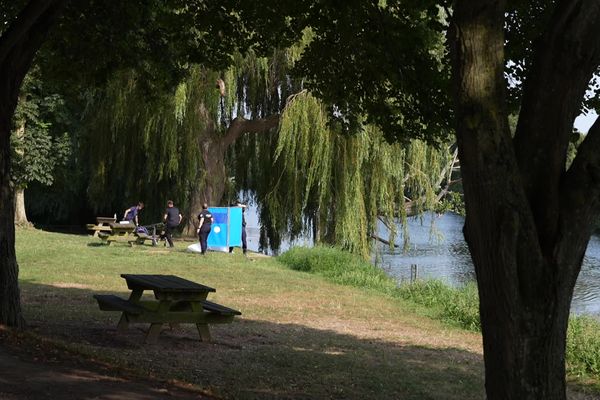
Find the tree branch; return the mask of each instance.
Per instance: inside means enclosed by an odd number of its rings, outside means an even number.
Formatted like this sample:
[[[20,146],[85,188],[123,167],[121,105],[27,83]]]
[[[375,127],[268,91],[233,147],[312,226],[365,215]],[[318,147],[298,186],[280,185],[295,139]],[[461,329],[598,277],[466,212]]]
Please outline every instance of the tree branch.
[[[231,123],[227,130],[222,142],[225,148],[226,148],[236,141],[243,133],[265,133],[278,126],[280,117],[278,113],[265,118],[249,120],[242,117],[236,117]]]
[[[400,246],[387,240],[386,240],[375,234],[373,234],[372,233],[371,238],[376,240],[389,246],[393,246],[395,248],[401,247]]]
[[[46,38],[47,33],[58,17],[69,0],[31,0],[13,21],[0,38],[0,93],[1,97],[0,102],[0,114],[4,118],[12,117],[18,94],[22,81],[29,69],[35,55]],[[8,121],[0,121],[3,124],[8,124]]]
[[[600,151],[600,118],[597,118],[583,141],[578,148],[576,157],[565,175],[560,188],[561,217],[566,220],[561,225],[577,226],[581,228],[580,234],[585,234],[586,231],[592,231],[590,221],[595,221],[600,213]]]

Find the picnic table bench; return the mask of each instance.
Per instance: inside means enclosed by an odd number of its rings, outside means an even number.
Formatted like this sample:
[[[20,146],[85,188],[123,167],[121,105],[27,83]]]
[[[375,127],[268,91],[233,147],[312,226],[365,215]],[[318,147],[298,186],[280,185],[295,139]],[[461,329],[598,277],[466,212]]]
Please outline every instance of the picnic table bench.
[[[144,225],[148,233],[139,232],[135,232],[136,238],[137,236],[136,243],[142,245],[143,245],[146,240],[150,240],[152,242],[152,246],[156,246],[161,236],[156,232],[164,229],[165,224],[161,222],[162,223],[156,223],[148,225]]]
[[[96,217],[97,224],[87,224],[86,226],[87,230],[94,231],[93,236],[98,237],[100,232],[110,232],[111,230],[109,224],[116,222],[116,217]]]
[[[148,275],[122,274],[131,293],[127,300],[114,295],[93,295],[99,304],[99,308],[104,311],[118,311],[122,313],[117,328],[119,332],[127,329],[130,323],[151,323],[145,339],[146,343],[155,343],[164,324],[192,323],[196,325],[201,341],[211,341],[209,324],[231,323],[236,315],[241,315],[241,312],[207,300],[208,293],[217,291],[213,288],[172,275]],[[141,300],[144,290],[153,290],[155,300]]]

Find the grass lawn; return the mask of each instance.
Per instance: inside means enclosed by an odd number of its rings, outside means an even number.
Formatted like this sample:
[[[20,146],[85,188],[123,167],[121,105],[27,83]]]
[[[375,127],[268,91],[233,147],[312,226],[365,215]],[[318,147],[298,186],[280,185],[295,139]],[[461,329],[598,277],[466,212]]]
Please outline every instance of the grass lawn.
[[[480,334],[463,331],[418,315],[409,303],[366,290],[332,284],[317,276],[284,268],[275,258],[252,255],[247,258],[240,254],[210,253],[205,256],[185,252],[186,243],[180,242],[173,251],[162,247],[114,245],[104,247],[97,238],[43,232],[31,229],[17,231],[17,250],[24,312],[30,331],[63,347],[88,357],[164,380],[176,380],[192,384],[206,393],[225,398],[240,399],[303,399],[326,398],[355,399],[483,399],[483,371]],[[133,325],[128,332],[117,334],[115,328],[120,314],[100,311],[91,294],[112,293],[126,297],[129,293],[120,273],[173,274],[217,288],[208,299],[241,310],[243,314],[235,323],[213,326],[213,343],[200,343],[194,326],[184,326],[173,330],[166,328],[155,345],[143,344],[145,325]]]

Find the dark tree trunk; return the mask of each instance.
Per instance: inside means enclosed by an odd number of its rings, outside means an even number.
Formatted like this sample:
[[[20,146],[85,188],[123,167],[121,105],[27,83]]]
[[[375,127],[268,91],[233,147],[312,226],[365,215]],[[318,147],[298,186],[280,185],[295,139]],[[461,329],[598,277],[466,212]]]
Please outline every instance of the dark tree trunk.
[[[566,150],[574,119],[587,84],[600,59],[598,42],[600,6],[596,0],[566,1],[559,4],[549,28],[537,45],[530,77],[526,83],[517,132],[513,142],[508,127],[504,76],[504,35],[505,1],[487,0],[476,1],[456,1],[450,35],[456,101],[457,135],[467,215],[463,229],[475,267],[479,291],[485,367],[487,399],[566,399],[565,354],[566,332],[573,289],[591,232],[590,222],[599,212],[600,162],[600,132],[587,138],[570,170],[565,172]]]
[[[23,322],[21,311],[18,281],[18,267],[15,250],[14,205],[14,192],[10,176],[10,146],[11,124],[22,82],[31,65],[33,58],[45,38],[47,32],[56,20],[66,0],[32,0],[4,32],[0,38],[0,324],[20,327]]]
[[[191,198],[189,211],[184,234],[191,236],[195,234],[196,217],[202,208],[203,202],[211,206],[217,206],[221,204],[224,195],[228,177],[225,162],[226,151],[240,136],[246,133],[265,133],[277,127],[279,120],[279,115],[274,115],[263,119],[247,120],[239,117],[233,120],[223,136],[219,135],[212,121],[207,123],[205,130],[199,138],[199,150],[202,155],[204,170],[198,185],[193,188]],[[202,106],[199,111],[199,118],[209,121],[210,115]]]
[[[19,327],[23,323],[21,312],[18,279],[18,265],[16,260],[15,247],[14,204],[14,197],[12,185],[10,178],[10,119],[12,115],[0,115],[0,324]]]

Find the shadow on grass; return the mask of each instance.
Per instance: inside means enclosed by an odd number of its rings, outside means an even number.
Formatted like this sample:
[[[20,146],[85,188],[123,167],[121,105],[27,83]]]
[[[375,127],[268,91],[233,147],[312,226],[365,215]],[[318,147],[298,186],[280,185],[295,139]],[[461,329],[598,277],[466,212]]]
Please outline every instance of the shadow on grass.
[[[86,246],[91,247],[102,247],[106,246],[106,243],[102,242],[90,242],[86,244],[88,245]]]
[[[372,339],[344,331],[343,325],[332,329],[319,329],[304,325],[247,319],[243,316],[232,324],[215,325],[212,329],[214,341],[210,343],[199,342],[196,327],[184,325],[176,329],[164,328],[156,345],[143,345],[145,325],[134,325],[126,332],[118,334],[115,329],[120,314],[99,311],[90,289],[60,288],[23,282],[22,287],[24,308],[31,331],[43,337],[63,343],[69,348],[88,357],[126,367],[164,379],[175,379],[196,385],[219,397],[242,399],[481,399],[483,395],[482,356],[460,349],[423,347],[391,340]],[[250,310],[241,310],[248,315]]]

